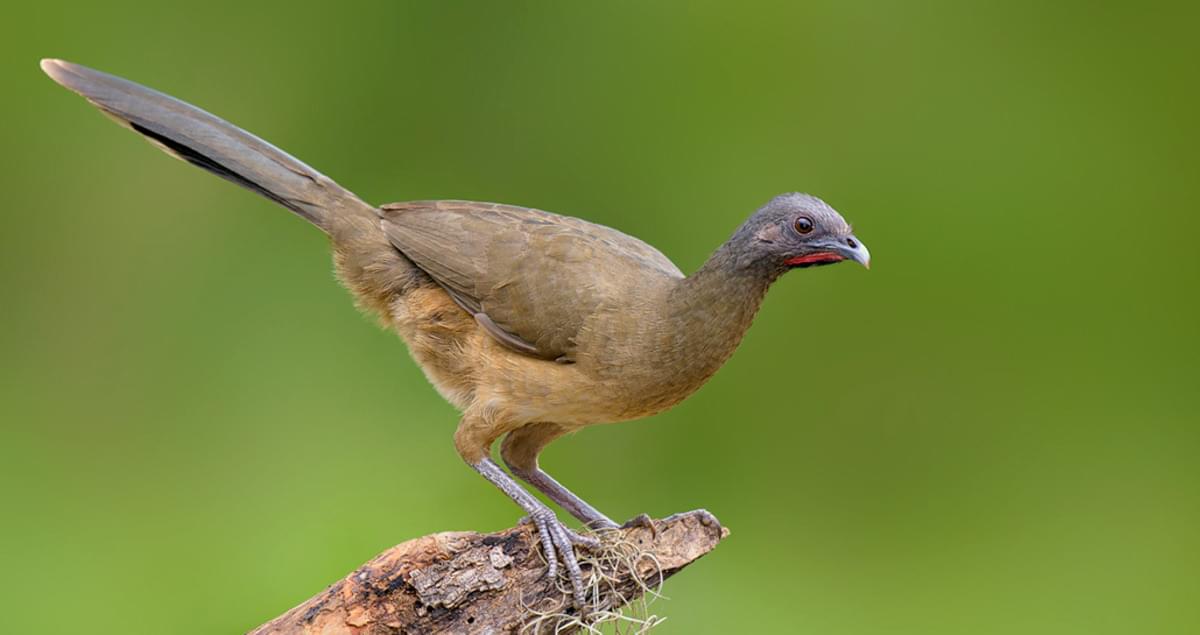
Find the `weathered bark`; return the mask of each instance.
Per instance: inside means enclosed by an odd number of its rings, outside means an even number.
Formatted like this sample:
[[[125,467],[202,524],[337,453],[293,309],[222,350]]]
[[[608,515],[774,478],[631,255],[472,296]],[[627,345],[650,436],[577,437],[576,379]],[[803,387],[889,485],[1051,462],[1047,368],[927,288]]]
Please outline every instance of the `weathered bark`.
[[[565,584],[546,578],[546,567],[533,526],[527,523],[498,533],[446,532],[414,539],[387,550],[323,592],[253,631],[255,635],[294,633],[348,634],[441,633],[512,633],[523,629],[549,632],[576,619]],[[582,558],[585,578],[596,582],[589,590],[589,610],[593,616],[622,607],[714,548],[728,533],[708,511],[698,510],[660,519],[630,524],[603,537],[609,548],[597,558]],[[541,614],[560,614],[531,624]]]

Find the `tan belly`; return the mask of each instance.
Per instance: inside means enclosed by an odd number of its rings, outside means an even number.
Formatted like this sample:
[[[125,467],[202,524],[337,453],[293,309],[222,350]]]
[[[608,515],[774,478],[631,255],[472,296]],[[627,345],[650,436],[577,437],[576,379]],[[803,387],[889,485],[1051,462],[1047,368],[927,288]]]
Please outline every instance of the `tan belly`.
[[[511,417],[526,422],[552,422],[573,430],[591,424],[619,422],[646,417],[668,409],[687,396],[677,390],[659,392],[626,376],[599,375],[585,364],[562,364],[533,358],[510,351],[489,339],[483,342],[477,398],[491,400],[511,411]]]
[[[390,312],[390,324],[406,342],[413,357],[440,394],[462,412],[474,406],[493,410],[496,417],[513,423],[552,422],[573,429],[588,425],[637,419],[661,412],[683,400],[690,392],[660,377],[653,383],[608,368],[598,373],[587,364],[561,364],[516,353],[495,341],[439,287],[428,287],[413,290],[394,300]]]

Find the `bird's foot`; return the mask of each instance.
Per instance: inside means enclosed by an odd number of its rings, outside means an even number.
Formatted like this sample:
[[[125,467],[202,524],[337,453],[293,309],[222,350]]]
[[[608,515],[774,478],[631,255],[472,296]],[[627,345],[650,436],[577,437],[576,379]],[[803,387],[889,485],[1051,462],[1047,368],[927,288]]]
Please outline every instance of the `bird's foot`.
[[[572,597],[576,608],[585,611],[585,588],[582,571],[580,567],[574,550],[576,546],[595,551],[602,547],[601,541],[593,537],[579,534],[567,528],[549,508],[542,507],[526,517],[534,524],[540,537],[543,551],[548,564],[547,576],[552,579],[556,579],[560,560],[565,569],[571,585]]]
[[[620,528],[627,528],[640,527],[654,529],[653,521],[648,514],[642,513],[630,519],[623,524]]]
[[[657,528],[651,518],[648,514],[642,513],[626,521],[621,527],[622,529],[626,529],[638,527],[649,529],[651,532],[652,538],[657,538]]]
[[[602,532],[621,528],[621,526],[614,522],[606,518],[600,518],[583,523],[585,527],[594,532]]]

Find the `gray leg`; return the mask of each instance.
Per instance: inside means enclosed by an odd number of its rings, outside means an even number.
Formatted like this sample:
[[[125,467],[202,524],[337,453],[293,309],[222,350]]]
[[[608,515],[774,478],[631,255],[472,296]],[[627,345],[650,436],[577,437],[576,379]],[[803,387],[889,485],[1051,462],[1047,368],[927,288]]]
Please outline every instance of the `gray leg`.
[[[526,425],[509,433],[501,445],[501,455],[512,473],[536,488],[558,505],[592,529],[613,528],[617,526],[613,521],[563,486],[539,468],[537,458],[544,446],[568,431],[561,426],[546,421]]]
[[[608,517],[580,498],[539,468],[535,468],[530,471],[521,470],[509,465],[510,470],[516,475],[543,493],[555,503],[592,529],[605,529],[618,527],[618,525]]]
[[[551,510],[522,488],[506,473],[489,458],[485,458],[476,463],[471,464],[473,468],[507,495],[527,513],[538,531],[548,564],[548,576],[553,577],[557,576],[557,565],[560,558],[565,566],[572,585],[574,602],[578,608],[583,609],[585,600],[582,574],[573,550],[576,544],[591,548],[600,548],[599,540],[578,535],[566,528]]]

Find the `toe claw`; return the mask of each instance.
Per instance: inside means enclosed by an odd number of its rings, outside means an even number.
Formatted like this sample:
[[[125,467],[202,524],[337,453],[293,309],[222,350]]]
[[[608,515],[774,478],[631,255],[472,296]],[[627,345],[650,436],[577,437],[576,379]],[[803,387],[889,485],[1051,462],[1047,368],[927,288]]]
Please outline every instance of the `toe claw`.
[[[547,577],[554,579],[557,575],[558,559],[556,552],[556,542],[553,538],[547,519],[544,514],[531,514],[529,517],[536,528],[540,538],[543,550],[547,563]]]
[[[611,520],[605,519],[584,524],[586,528],[595,531],[603,531],[615,529],[619,529],[621,526]]]
[[[574,604],[581,612],[586,608],[583,575],[574,551],[575,545],[590,548],[599,548],[601,542],[589,536],[581,536],[565,527],[549,509],[537,511],[530,516],[537,529],[547,561],[547,576],[553,579],[557,577],[559,560],[566,570],[571,586]]]
[[[655,525],[653,520],[647,514],[643,513],[632,518],[625,523],[622,528],[626,529],[638,527],[649,529],[653,538],[657,539],[657,528]]]
[[[594,551],[602,549],[602,542],[598,539],[592,536],[579,534],[568,530],[568,536],[571,543]]]
[[[631,528],[636,527],[653,528],[653,522],[648,514],[642,513],[632,518],[625,522],[622,528]]]

